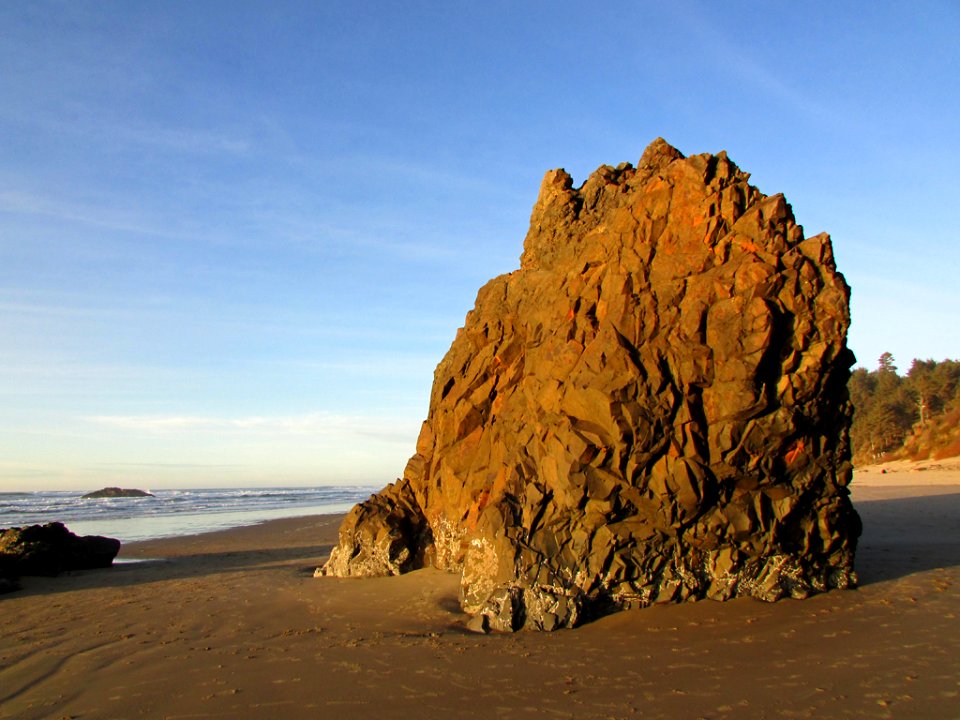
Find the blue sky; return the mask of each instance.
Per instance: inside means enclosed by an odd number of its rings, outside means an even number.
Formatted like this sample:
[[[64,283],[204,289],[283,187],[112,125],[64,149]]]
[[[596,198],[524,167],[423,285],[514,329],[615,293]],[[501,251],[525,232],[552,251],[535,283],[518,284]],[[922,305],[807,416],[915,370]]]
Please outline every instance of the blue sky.
[[[890,350],[904,371],[912,358],[960,358],[960,247],[953,213],[960,188],[960,7],[954,2],[876,3],[613,2],[594,7],[572,2],[44,2],[0,4],[0,392],[0,489],[383,483],[401,474],[426,411],[432,374],[485,280],[516,268],[533,201],[545,170],[565,166],[579,184],[598,165],[636,162],[648,142],[661,135],[686,154],[727,150],[764,193],[784,192],[808,234],[831,232],[840,268],[853,288],[851,346],[865,367]]]

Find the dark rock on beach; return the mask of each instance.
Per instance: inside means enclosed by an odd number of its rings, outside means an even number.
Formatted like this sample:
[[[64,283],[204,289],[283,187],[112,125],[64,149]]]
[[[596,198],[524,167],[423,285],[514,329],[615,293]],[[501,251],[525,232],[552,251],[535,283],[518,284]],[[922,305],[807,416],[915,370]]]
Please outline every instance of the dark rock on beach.
[[[55,576],[65,571],[90,569],[110,567],[119,551],[121,544],[119,540],[100,536],[78,536],[68,530],[62,523],[56,522],[48,524],[0,529],[0,576],[9,579],[27,575]]]
[[[807,238],[783,195],[763,195],[724,153],[688,157],[658,138],[636,165],[602,166],[577,189],[563,169],[547,172],[536,201],[518,270],[487,282],[435,374],[429,413],[402,479],[353,509],[340,528],[339,543],[318,575],[355,576],[392,575],[429,564],[461,574],[461,605],[477,630],[556,629],[616,609],[660,603],[745,596],[771,601],[855,585],[854,556],[861,523],[849,499],[851,406],[846,385],[854,358],[846,346],[850,290],[835,265],[830,238],[825,233]]]
[[[112,498],[124,498],[147,497],[154,497],[153,493],[138,489],[128,489],[116,487],[108,487],[83,495],[81,499]]]

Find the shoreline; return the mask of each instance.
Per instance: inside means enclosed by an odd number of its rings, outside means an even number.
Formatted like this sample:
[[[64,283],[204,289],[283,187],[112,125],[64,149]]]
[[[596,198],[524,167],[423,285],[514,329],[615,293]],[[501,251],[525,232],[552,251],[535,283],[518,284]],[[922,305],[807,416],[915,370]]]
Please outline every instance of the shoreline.
[[[122,545],[118,558],[139,559],[149,555],[176,557],[198,551],[207,552],[233,552],[255,548],[260,551],[281,548],[299,548],[315,544],[319,538],[331,546],[336,540],[336,533],[346,512],[299,515],[263,520],[259,522],[198,533],[154,538],[135,541]]]
[[[941,460],[929,460],[917,461],[899,460],[862,466],[854,470],[853,486],[887,487],[900,485],[917,487],[930,486],[960,485],[960,456]]]
[[[155,490],[155,497],[84,499],[69,491],[39,491],[14,494],[15,499],[0,504],[0,527],[20,527],[54,521],[62,522],[78,535],[98,535],[116,538],[126,543],[163,537],[176,537],[259,523],[266,519],[348,512],[353,505],[369,497],[373,486],[324,485],[304,488],[268,487],[179,490],[173,491]]]
[[[955,621],[960,610],[960,484],[928,482],[936,471],[878,474],[879,485],[857,474],[851,489],[866,528],[857,557],[860,588],[769,604],[749,599],[659,606],[609,615],[571,631],[484,636],[467,633],[459,606],[457,576],[428,569],[393,578],[348,579],[311,577],[334,544],[342,515],[299,516],[202,534],[129,543],[121,549],[120,559],[148,560],[50,578],[25,578],[24,589],[0,600],[0,718],[165,718],[246,717],[467,718],[478,714],[566,718],[951,717],[960,702],[960,632]]]

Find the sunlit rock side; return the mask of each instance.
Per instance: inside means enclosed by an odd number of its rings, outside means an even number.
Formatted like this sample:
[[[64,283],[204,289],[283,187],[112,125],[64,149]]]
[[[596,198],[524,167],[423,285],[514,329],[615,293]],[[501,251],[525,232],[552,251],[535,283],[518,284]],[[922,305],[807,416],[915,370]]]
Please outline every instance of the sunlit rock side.
[[[349,576],[391,575],[428,565],[461,573],[461,603],[476,630],[557,629],[614,609],[705,598],[753,597],[768,601],[854,585],[853,557],[861,525],[848,497],[850,407],[846,386],[853,355],[846,349],[850,290],[836,269],[828,235],[806,238],[783,195],[762,195],[724,154],[686,157],[660,138],[649,146],[637,166],[600,167],[578,189],[564,170],[549,171],[543,180],[518,270],[487,282],[435,375],[429,412],[403,478],[354,508],[340,528],[339,544],[318,574]]]

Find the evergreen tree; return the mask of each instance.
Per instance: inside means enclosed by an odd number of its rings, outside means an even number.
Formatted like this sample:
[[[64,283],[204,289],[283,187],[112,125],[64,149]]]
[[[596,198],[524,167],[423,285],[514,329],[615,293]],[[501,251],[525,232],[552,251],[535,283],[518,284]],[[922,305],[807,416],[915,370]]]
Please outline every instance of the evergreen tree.
[[[874,461],[891,452],[901,450],[910,437],[911,453],[926,443],[929,451],[929,444],[939,438],[951,438],[954,427],[943,429],[944,423],[956,425],[956,412],[960,411],[960,361],[914,360],[906,376],[899,376],[893,355],[887,351],[880,356],[877,369],[871,372],[861,368],[854,370],[849,381],[850,396],[854,407],[854,415],[851,437],[854,457],[861,460]],[[934,427],[929,434],[921,434],[932,423]]]

